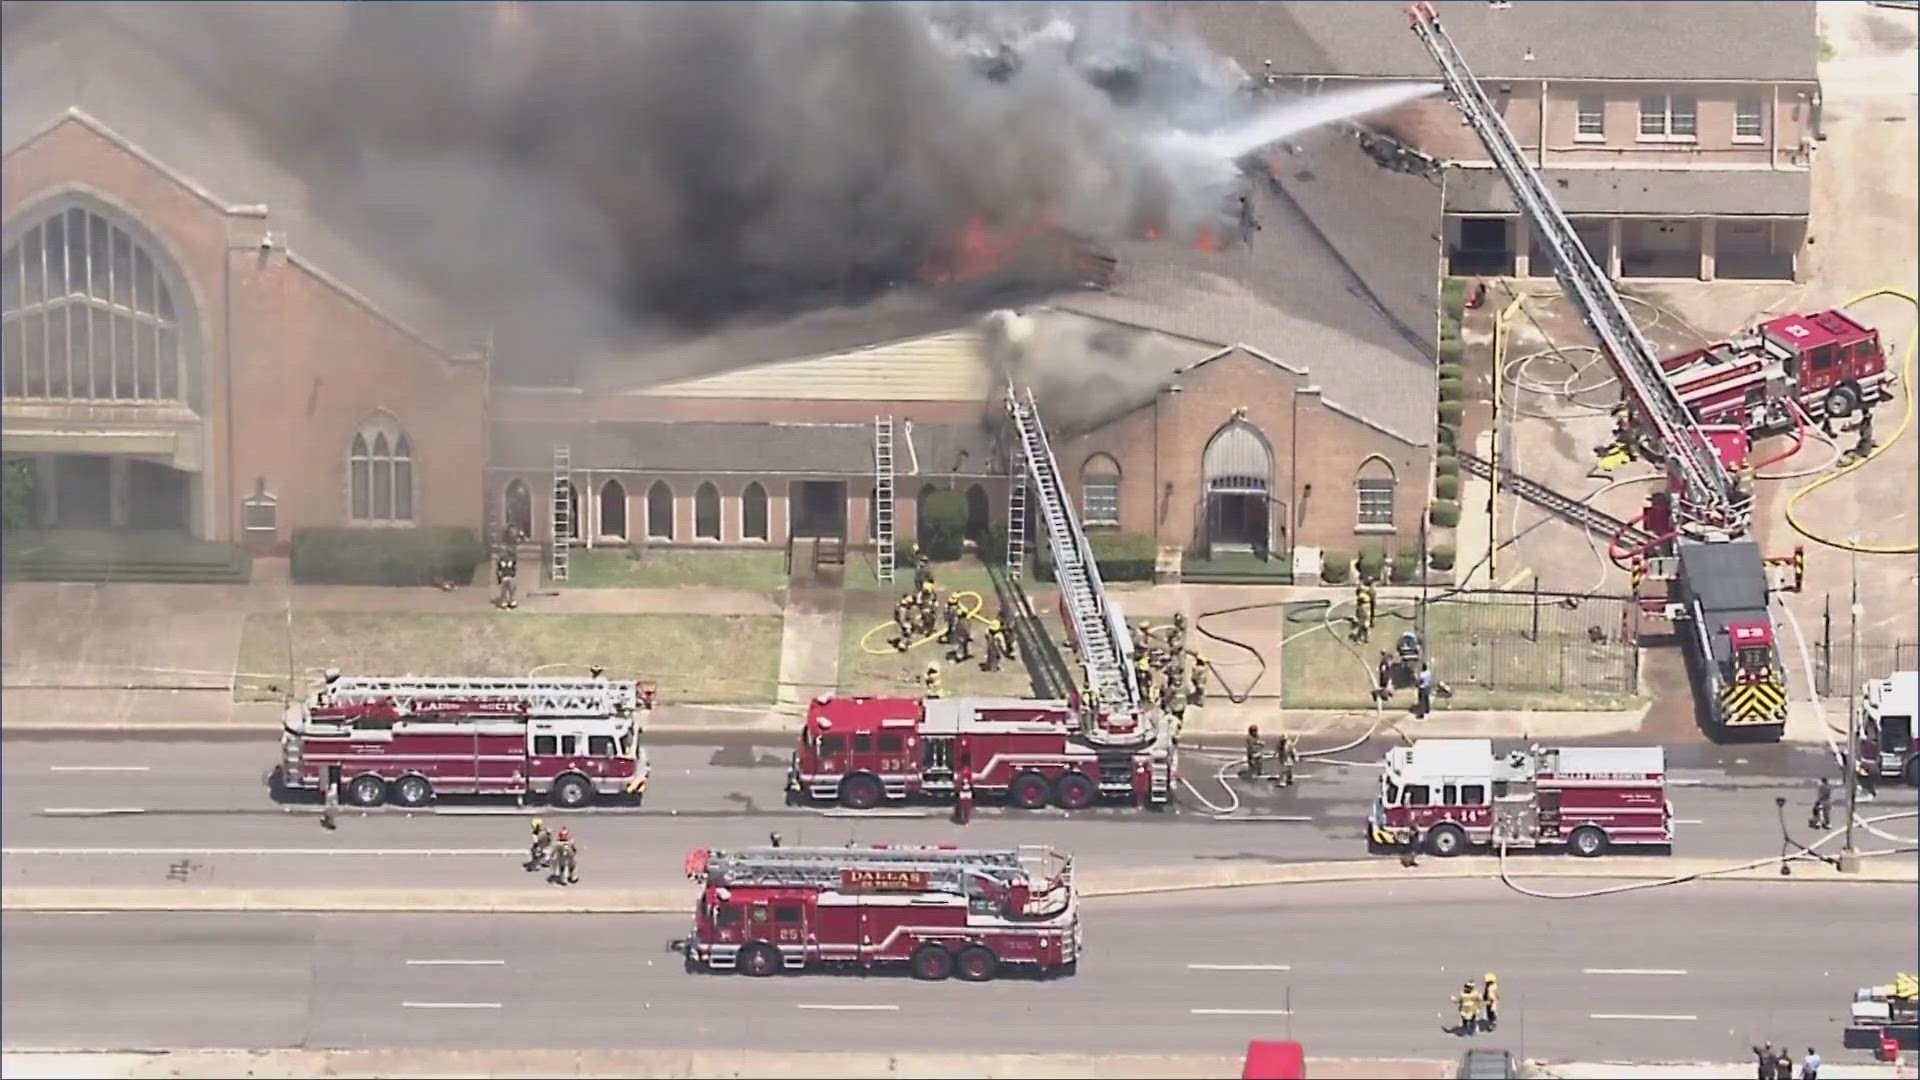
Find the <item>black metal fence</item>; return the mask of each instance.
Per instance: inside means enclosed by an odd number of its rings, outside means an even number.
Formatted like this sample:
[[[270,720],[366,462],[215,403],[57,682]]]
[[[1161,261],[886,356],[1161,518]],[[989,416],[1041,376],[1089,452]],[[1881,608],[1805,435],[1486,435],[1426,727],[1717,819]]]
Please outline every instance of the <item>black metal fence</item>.
[[[1859,686],[1851,686],[1849,676],[1856,663],[1855,651],[1849,638],[1843,635],[1836,639],[1824,635],[1812,648],[1816,692],[1823,697],[1845,697],[1850,690],[1857,691]],[[1857,678],[1860,682],[1888,677],[1896,671],[1920,669],[1920,641],[1868,640],[1862,637],[1857,646]]]
[[[1636,646],[1626,630],[1633,607],[1631,598],[1527,591],[1472,590],[1438,595],[1424,604],[1424,638],[1436,677],[1459,691],[1470,688],[1498,692],[1548,692],[1616,698],[1637,693],[1639,672]],[[1423,618],[1421,604],[1382,597],[1372,647],[1390,649],[1405,630],[1417,627]]]

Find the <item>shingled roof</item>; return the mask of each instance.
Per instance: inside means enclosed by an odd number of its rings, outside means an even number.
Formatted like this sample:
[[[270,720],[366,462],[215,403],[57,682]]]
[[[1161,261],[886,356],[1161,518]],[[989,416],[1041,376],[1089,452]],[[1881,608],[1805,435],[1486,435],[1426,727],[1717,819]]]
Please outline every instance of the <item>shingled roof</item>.
[[[671,421],[603,421],[584,425],[569,421],[497,421],[492,425],[491,466],[508,470],[543,471],[551,467],[554,445],[568,445],[575,471],[635,471],[645,474],[871,477],[874,467],[872,426],[862,423],[750,423]],[[897,428],[897,468],[903,485],[913,476],[977,476],[1005,474],[1006,463],[996,456],[991,433],[984,425],[920,424]]]

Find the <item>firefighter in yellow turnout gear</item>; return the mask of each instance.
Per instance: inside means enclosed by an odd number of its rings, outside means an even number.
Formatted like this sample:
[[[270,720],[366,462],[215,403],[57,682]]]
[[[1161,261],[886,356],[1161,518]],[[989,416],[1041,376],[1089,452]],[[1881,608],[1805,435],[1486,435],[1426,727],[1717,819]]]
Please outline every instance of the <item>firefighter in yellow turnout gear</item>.
[[[1468,981],[1463,984],[1462,990],[1452,998],[1458,1009],[1459,1023],[1458,1034],[1463,1037],[1470,1036],[1478,1031],[1481,1005],[1480,993],[1472,981]]]
[[[926,668],[923,678],[923,697],[930,699],[938,699],[944,697],[944,691],[939,665],[931,663]]]
[[[1482,1031],[1493,1032],[1497,1025],[1499,990],[1495,973],[1487,972],[1484,977],[1482,992]]]
[[[550,862],[553,839],[542,818],[534,817],[531,822],[531,838],[528,861],[524,866],[529,872],[546,867]]]

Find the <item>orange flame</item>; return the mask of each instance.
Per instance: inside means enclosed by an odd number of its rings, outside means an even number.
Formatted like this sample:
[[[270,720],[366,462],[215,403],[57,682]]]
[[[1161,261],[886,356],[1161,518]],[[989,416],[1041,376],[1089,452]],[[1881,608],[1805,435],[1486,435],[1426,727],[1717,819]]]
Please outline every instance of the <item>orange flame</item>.
[[[1194,250],[1202,252],[1217,252],[1221,246],[1217,237],[1210,228],[1203,228],[1196,234],[1193,244]]]

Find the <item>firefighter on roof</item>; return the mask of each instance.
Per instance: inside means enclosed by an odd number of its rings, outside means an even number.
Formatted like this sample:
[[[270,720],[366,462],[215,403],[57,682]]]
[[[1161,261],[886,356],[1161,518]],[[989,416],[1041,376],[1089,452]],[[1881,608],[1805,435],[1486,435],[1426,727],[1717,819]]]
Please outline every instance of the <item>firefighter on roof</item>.
[[[542,818],[534,817],[531,822],[530,856],[525,868],[530,871],[547,866],[550,860],[553,838]]]
[[[1464,983],[1461,991],[1453,997],[1457,1007],[1460,1023],[1458,1034],[1464,1037],[1474,1034],[1479,1025],[1480,997],[1474,982],[1469,981]]]
[[[549,880],[562,885],[577,884],[577,849],[568,828],[562,826],[556,833],[553,848],[553,872]]]
[[[923,696],[929,699],[938,699],[944,697],[940,669],[937,663],[929,663],[925,670],[923,678]]]

